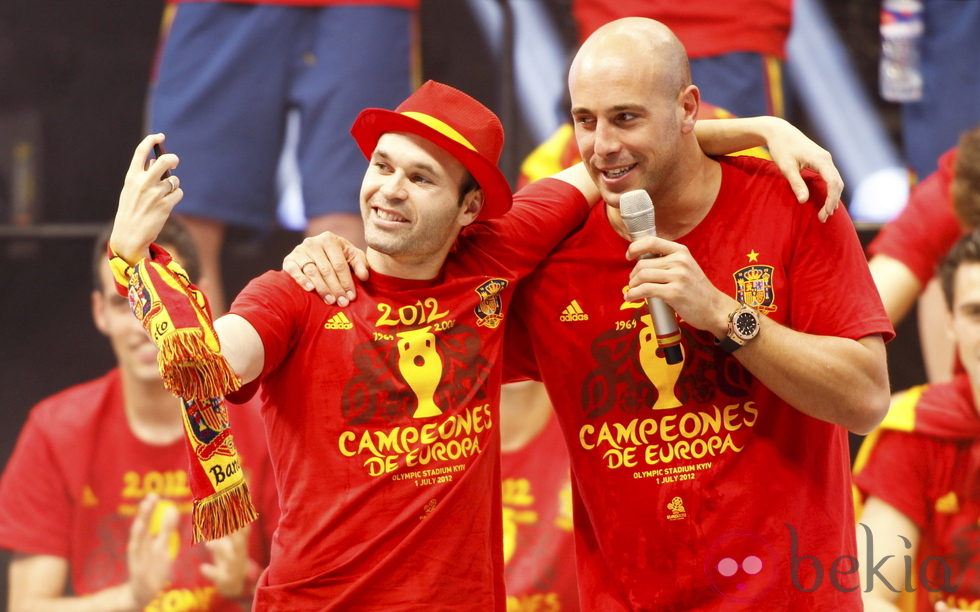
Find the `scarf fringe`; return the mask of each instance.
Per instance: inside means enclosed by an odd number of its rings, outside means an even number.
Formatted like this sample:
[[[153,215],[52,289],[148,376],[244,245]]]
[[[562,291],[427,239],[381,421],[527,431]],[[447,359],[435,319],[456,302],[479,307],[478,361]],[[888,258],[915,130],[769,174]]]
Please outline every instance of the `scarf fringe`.
[[[238,390],[242,384],[240,379],[222,355],[214,352],[209,348],[200,331],[196,329],[176,329],[160,340],[159,366],[165,387],[175,394],[188,399],[199,400],[223,396]]]
[[[253,522],[259,516],[251,501],[247,484],[243,480],[234,486],[211,495],[203,499],[195,499],[193,506],[193,539],[195,543],[214,540],[229,535]]]
[[[194,498],[192,516],[194,542],[209,541],[229,535],[259,518],[253,506],[231,435],[227,412],[220,398],[239,389],[242,382],[220,352],[220,344],[212,326],[206,298],[189,280],[185,272],[165,250],[154,244],[149,249],[151,257],[131,267],[109,248],[114,277],[119,285],[127,281],[130,307],[159,349],[158,364],[165,388],[182,398],[184,406],[183,418],[191,469],[191,491]]]

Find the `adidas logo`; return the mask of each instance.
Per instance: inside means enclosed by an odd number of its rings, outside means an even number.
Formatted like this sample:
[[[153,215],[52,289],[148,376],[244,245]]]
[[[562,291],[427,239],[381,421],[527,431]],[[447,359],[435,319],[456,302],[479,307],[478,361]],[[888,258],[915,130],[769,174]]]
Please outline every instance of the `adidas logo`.
[[[589,319],[588,313],[586,315],[576,300],[572,300],[570,304],[566,306],[559,318],[562,322],[585,321]]]
[[[343,330],[352,329],[353,325],[351,322],[343,312],[339,312],[329,319],[324,325],[324,329],[330,330],[333,329],[339,329]]]

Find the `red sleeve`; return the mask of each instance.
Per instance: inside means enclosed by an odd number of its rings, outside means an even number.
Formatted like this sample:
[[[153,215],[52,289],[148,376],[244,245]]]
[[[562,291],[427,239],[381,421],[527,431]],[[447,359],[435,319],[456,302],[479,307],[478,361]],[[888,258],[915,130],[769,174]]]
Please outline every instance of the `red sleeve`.
[[[44,430],[45,419],[38,413],[43,404],[32,410],[0,481],[0,547],[29,554],[42,554],[68,558],[72,509],[70,486],[64,473],[59,467],[57,456],[58,450]]]
[[[954,151],[950,151],[940,158],[940,169],[929,176],[913,189],[906,207],[897,218],[884,225],[868,248],[869,255],[885,255],[900,261],[908,267],[924,287],[932,277],[939,263],[953,245],[964,233],[954,214],[949,190],[952,177],[951,161]]]
[[[512,271],[517,279],[526,276],[569,234],[583,223],[590,209],[589,204],[579,190],[566,182],[550,178],[546,178],[531,184],[515,194],[513,208],[501,217],[472,225],[465,233],[461,248],[478,251],[495,260],[499,266]]]
[[[818,221],[815,208],[817,204],[797,206],[794,212],[795,235],[799,237],[793,250],[788,279],[792,328],[806,333],[858,339],[868,335],[881,334],[886,342],[894,338],[894,330],[888,319],[873,281],[855,229],[843,206],[823,224]],[[807,181],[812,196],[811,201],[822,203],[826,192],[824,182],[811,179]]]
[[[936,450],[929,440],[921,436],[898,431],[882,431],[875,442],[866,464],[854,477],[854,483],[865,495],[877,497],[897,509],[922,529],[926,527],[927,516],[929,475],[927,461]]]
[[[283,271],[269,271],[252,280],[235,299],[229,312],[245,318],[256,330],[262,339],[265,353],[265,359],[262,373],[260,377],[275,369],[283,360],[291,348],[298,332],[296,322],[308,304],[308,295]]]
[[[504,356],[503,361],[503,379],[505,383],[527,380],[541,380],[531,339],[526,325],[518,311],[516,300],[512,305],[510,316],[507,320],[505,331]]]
[[[260,380],[279,365],[290,351],[299,332],[297,324],[310,303],[311,295],[302,290],[284,271],[269,271],[252,280],[235,299],[228,313],[243,317],[256,329],[262,341],[265,355],[263,369],[258,378],[228,397],[235,403],[244,403],[253,395]]]

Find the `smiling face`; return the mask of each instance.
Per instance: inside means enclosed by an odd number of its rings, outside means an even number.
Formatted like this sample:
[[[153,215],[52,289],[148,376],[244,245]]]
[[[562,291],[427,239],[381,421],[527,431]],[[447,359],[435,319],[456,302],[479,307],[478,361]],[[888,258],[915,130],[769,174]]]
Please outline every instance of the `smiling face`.
[[[646,189],[652,195],[668,187],[681,154],[679,143],[686,130],[684,98],[695,88],[690,86],[683,49],[668,30],[656,22],[620,20],[597,31],[583,46],[572,65],[569,75],[572,117],[579,150],[589,172],[607,203],[617,207],[621,193],[636,189]]]
[[[362,183],[360,201],[370,259],[373,251],[376,259],[382,260],[382,272],[403,276],[410,267],[438,270],[461,228],[473,221],[479,213],[482,203],[482,191],[467,192],[460,203],[461,189],[469,175],[463,165],[450,154],[430,141],[412,134],[386,132],[379,140]],[[386,272],[384,263],[395,268]],[[413,273],[411,277],[424,278]]]

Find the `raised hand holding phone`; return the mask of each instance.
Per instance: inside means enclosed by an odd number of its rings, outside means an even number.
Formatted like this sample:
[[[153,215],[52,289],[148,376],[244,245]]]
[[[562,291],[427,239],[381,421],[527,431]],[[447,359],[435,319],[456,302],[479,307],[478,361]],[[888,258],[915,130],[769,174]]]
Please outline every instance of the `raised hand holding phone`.
[[[177,167],[179,160],[176,155],[165,153],[162,147],[164,134],[152,134],[143,139],[134,152],[121,192],[110,242],[111,248],[131,266],[148,255],[148,246],[155,240],[169,216],[173,208],[183,198],[183,191],[179,186],[179,178],[170,172]],[[151,159],[151,151],[156,151],[157,159]]]
[[[165,155],[166,151],[163,146],[162,142],[153,144],[153,150],[155,158],[158,159]],[[161,176],[162,180],[168,180],[172,175],[169,169],[166,169]]]

